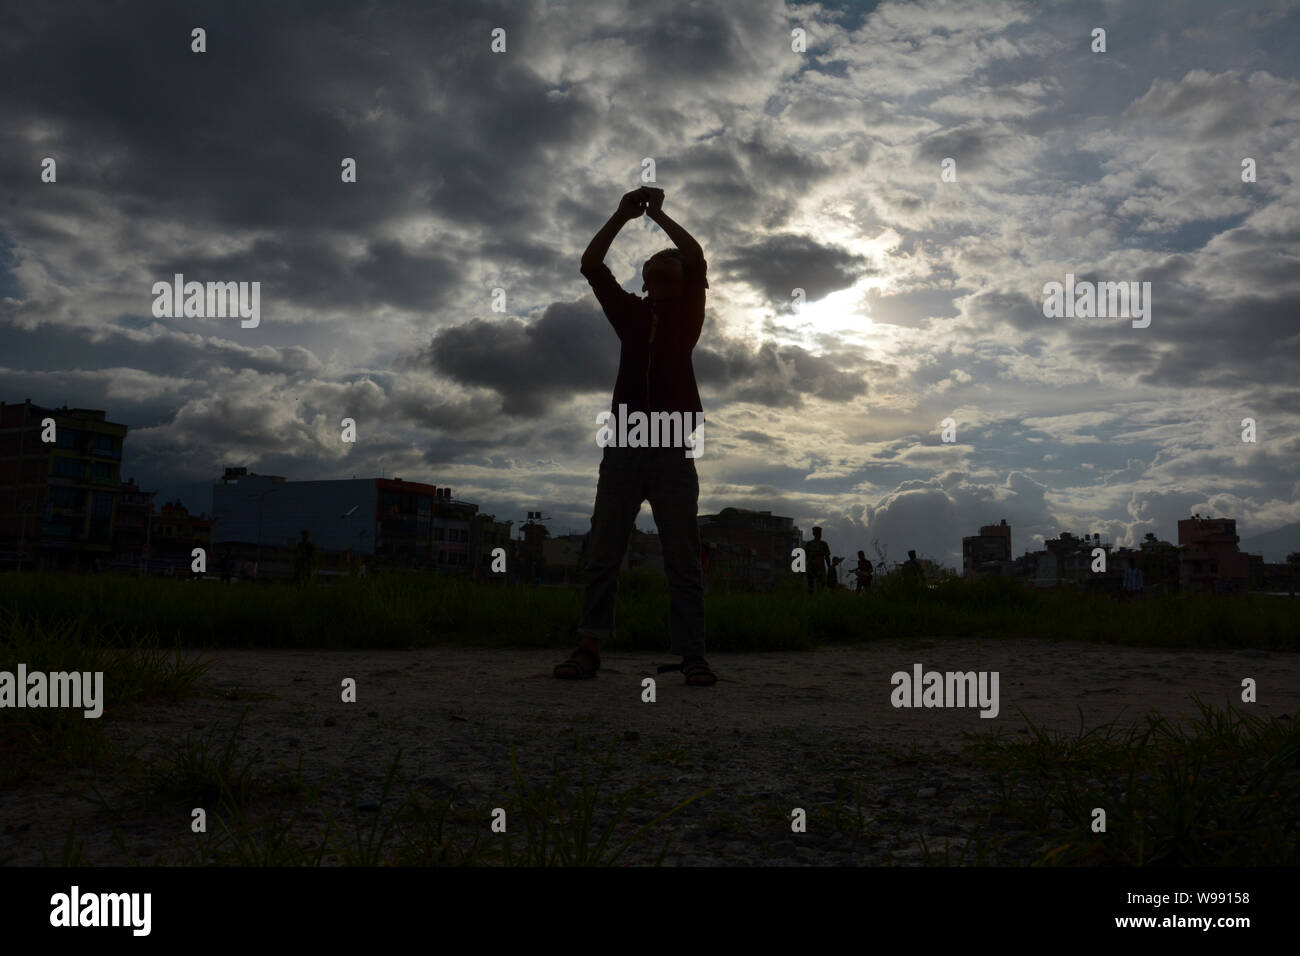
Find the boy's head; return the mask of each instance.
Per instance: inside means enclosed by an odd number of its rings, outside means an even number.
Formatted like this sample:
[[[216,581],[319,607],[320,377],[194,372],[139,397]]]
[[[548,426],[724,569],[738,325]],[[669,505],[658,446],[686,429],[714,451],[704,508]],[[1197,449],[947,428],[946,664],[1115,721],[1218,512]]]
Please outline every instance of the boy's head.
[[[682,257],[678,249],[664,249],[648,258],[643,267],[643,285],[642,290],[648,292],[650,299],[655,301],[680,297],[684,289],[684,273]]]

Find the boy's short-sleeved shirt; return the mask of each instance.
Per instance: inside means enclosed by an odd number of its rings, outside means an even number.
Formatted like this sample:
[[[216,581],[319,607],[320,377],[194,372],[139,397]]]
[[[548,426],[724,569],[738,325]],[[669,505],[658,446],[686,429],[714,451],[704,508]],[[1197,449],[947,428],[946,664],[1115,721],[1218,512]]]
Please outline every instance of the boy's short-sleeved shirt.
[[[611,407],[616,415],[620,404],[626,404],[629,411],[703,413],[690,354],[700,336],[704,319],[707,261],[701,258],[683,260],[683,294],[679,299],[652,306],[651,301],[624,290],[604,263],[581,270],[621,342],[620,362]]]
[[[804,544],[805,554],[808,560],[808,564],[809,570],[814,570],[818,564],[824,562],[830,551],[828,543],[825,540],[813,539]]]

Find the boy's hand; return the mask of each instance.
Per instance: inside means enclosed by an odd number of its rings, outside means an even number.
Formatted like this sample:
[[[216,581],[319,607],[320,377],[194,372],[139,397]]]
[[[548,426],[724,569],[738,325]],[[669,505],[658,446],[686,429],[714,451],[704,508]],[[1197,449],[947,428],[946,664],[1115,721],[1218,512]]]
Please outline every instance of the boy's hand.
[[[644,191],[645,187],[641,187],[627,193],[622,196],[617,210],[621,217],[628,221],[638,218],[645,212],[647,201]]]
[[[663,189],[649,186],[644,186],[642,190],[645,196],[647,208],[647,212],[652,213],[657,212],[661,210],[665,194]]]

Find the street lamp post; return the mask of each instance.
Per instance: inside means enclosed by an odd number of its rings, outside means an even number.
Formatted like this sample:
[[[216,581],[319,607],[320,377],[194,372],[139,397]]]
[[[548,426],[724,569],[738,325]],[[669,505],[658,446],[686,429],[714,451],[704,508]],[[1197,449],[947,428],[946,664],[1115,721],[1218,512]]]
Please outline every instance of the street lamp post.
[[[340,520],[346,520],[352,517],[359,509],[359,504],[355,504],[340,516]],[[361,548],[361,540],[365,532],[364,527],[358,530],[358,550],[357,559],[359,565],[361,558],[360,552]],[[347,572],[351,573],[351,568],[349,567]]]

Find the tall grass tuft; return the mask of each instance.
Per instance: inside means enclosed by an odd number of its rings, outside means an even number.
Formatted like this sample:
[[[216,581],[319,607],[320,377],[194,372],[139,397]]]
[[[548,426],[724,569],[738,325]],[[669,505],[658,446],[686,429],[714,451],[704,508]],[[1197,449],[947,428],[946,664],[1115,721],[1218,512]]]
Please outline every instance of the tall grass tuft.
[[[61,766],[73,763],[93,768],[104,750],[103,722],[138,703],[154,700],[175,700],[200,693],[203,676],[210,664],[196,655],[161,649],[151,634],[86,613],[39,618],[10,607],[0,612],[0,670],[15,672],[20,661],[31,671],[103,672],[103,712],[99,718],[85,718],[82,707],[0,708],[0,784],[23,779],[41,766]]]
[[[1219,710],[1193,697],[1198,713],[1179,722],[1152,711],[1143,725],[1120,727],[1114,722],[1074,734],[1050,733],[1030,723],[1030,738],[970,737],[976,760],[1001,772],[1007,781],[997,812],[1020,822],[1039,842],[1038,865],[1215,866],[1295,865],[1300,862],[1300,729],[1280,718],[1255,716],[1230,706]],[[1106,833],[1092,832],[1094,807],[1106,810]]]

